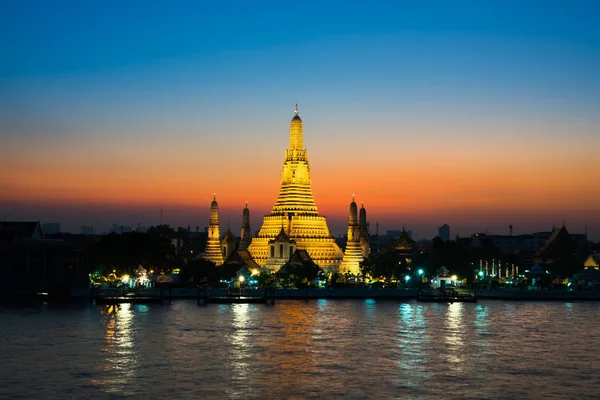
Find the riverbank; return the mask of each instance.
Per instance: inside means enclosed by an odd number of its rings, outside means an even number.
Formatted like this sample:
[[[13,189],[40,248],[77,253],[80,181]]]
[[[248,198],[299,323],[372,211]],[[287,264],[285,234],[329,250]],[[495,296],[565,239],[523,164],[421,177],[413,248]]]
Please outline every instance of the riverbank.
[[[402,288],[390,289],[363,289],[331,288],[325,289],[309,288],[307,289],[275,289],[274,294],[274,299],[370,299],[409,300],[417,298],[418,290]],[[600,301],[600,291],[594,290],[564,291],[541,291],[519,290],[489,289],[485,290],[468,291],[480,299],[495,300],[530,301]],[[162,297],[173,299],[194,299],[208,297],[219,297],[226,296],[226,290],[221,288],[206,289],[184,288],[163,289]],[[89,299],[90,295],[89,289],[71,291],[71,299]],[[265,295],[265,291],[261,289],[256,290],[250,289],[244,289],[243,296],[251,297],[260,297]],[[268,298],[273,295],[269,291]]]

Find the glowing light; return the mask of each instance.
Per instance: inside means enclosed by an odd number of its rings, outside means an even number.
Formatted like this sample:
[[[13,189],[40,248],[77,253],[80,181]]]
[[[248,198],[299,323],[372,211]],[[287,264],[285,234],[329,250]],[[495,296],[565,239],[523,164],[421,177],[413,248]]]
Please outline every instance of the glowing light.
[[[483,271],[479,271],[478,275],[481,277],[485,276],[484,275],[484,272]]]
[[[423,269],[419,269],[418,271],[418,275],[421,276],[424,274],[424,270]]]
[[[123,283],[127,283],[128,282],[130,278],[129,275],[123,275],[121,279],[121,280]]]
[[[407,282],[412,278],[408,275],[405,276],[405,281],[407,281]]]
[[[451,276],[451,278],[454,282],[455,281],[458,279],[456,275],[452,275],[454,276]]]
[[[240,283],[241,282],[244,282],[245,278],[243,275],[240,275],[238,279]]]

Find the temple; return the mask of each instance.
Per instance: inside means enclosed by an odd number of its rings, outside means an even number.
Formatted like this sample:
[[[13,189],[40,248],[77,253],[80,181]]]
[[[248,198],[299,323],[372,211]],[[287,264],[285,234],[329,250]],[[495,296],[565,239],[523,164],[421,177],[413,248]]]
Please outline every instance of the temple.
[[[243,212],[242,224],[241,231],[239,247],[240,250],[246,250],[251,242],[250,222],[249,211],[247,201]]]
[[[218,204],[216,200],[216,193],[213,197],[213,201],[210,208],[210,218],[208,230],[208,240],[204,254],[204,258],[209,261],[214,262],[217,266],[223,264],[223,256],[221,248],[219,221],[219,213]]]
[[[285,154],[279,195],[270,213],[264,217],[262,226],[248,248],[257,264],[261,266],[268,266],[271,271],[283,259],[289,259],[295,248],[305,250],[314,262],[324,269],[329,268],[333,271],[338,271],[344,254],[331,235],[325,217],[319,214],[311,189],[310,169],[306,150],[303,145],[303,130],[302,121],[298,114],[298,109],[296,104],[295,114],[291,121],[290,128],[290,145]]]
[[[363,250],[361,246],[359,224],[357,220],[357,206],[354,200],[354,195],[350,207],[347,238],[347,243],[342,263],[340,269],[340,273],[349,273],[355,275],[360,274],[360,264],[363,260]]]
[[[264,217],[263,223],[256,237],[251,237],[249,211],[247,201],[243,213],[239,244],[229,228],[224,237],[220,239],[218,206],[215,195],[211,203],[207,245],[203,257],[217,265],[237,265],[241,263],[251,269],[262,268],[271,272],[276,272],[285,264],[289,262],[294,254],[301,254],[324,270],[334,272],[349,273],[355,275],[360,273],[360,263],[370,254],[368,225],[364,203],[360,210],[360,219],[353,195],[350,210],[347,245],[344,253],[331,235],[325,217],[319,214],[312,192],[308,156],[303,144],[303,125],[296,105],[295,114],[290,123],[290,144],[285,154],[279,195],[270,213]]]
[[[362,254],[364,258],[368,258],[370,253],[369,232],[369,225],[367,221],[366,210],[362,202],[360,211],[359,228],[360,245],[362,250]]]

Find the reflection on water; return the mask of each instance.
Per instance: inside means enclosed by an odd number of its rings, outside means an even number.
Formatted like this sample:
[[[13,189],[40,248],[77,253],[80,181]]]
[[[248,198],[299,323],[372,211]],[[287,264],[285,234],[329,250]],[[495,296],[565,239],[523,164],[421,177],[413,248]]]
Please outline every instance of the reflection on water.
[[[462,329],[462,311],[465,303],[452,303],[448,305],[448,310],[446,316],[446,333],[444,338],[448,347],[446,354],[446,361],[452,363],[457,363],[453,367],[460,371],[462,368],[463,334]]]
[[[125,394],[130,393],[129,387],[135,375],[138,364],[137,355],[134,346],[134,333],[132,305],[125,302],[125,304],[100,306],[101,324],[105,326],[104,344],[99,350],[103,357],[102,368],[104,372],[98,379],[93,379],[92,384],[103,387],[101,389],[109,393],[116,393]]]
[[[230,348],[228,352],[230,359],[229,361],[231,366],[234,379],[242,381],[249,380],[251,372],[249,365],[249,361],[252,356],[249,349],[252,344],[252,339],[249,323],[250,319],[249,314],[251,305],[247,304],[232,304],[231,308],[233,333],[229,335],[229,340]]]
[[[423,316],[423,306],[404,303],[399,306],[400,319],[398,337],[398,347],[399,359],[396,364],[403,371],[399,376],[405,377],[404,385],[408,387],[416,387],[421,384],[421,380],[424,374],[424,364],[427,362],[424,350],[429,344],[430,338],[428,334],[426,322]]]
[[[33,309],[0,309],[0,361],[11,369],[0,386],[0,398],[209,398],[341,398],[487,398],[584,398],[600,386],[600,378],[590,372],[600,369],[600,362],[597,357],[600,303],[511,303],[493,302],[442,304],[399,303],[391,301],[320,301],[279,301],[276,306],[254,305],[212,305],[198,308],[194,301],[177,301],[170,305],[132,305],[58,308],[49,306]]]

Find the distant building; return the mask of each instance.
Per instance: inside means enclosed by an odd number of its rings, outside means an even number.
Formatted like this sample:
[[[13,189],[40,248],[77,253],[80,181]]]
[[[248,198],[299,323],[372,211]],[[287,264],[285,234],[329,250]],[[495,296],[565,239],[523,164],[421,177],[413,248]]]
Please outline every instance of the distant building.
[[[43,233],[49,235],[56,234],[60,233],[60,223],[45,223],[42,226]]]
[[[139,233],[146,233],[153,227],[151,226],[137,226],[137,227],[135,231]]]
[[[84,240],[77,240],[76,235],[67,239],[61,238],[54,238],[48,239],[45,235],[39,222],[18,222],[0,222],[0,292],[4,295],[34,295],[40,292],[45,292],[52,296],[59,295],[67,295],[71,287],[78,286],[87,287],[89,281],[86,266],[86,250],[88,246]]]
[[[128,233],[132,232],[132,228],[128,226],[125,226],[117,224],[112,224],[112,225],[109,229],[109,234],[113,233],[120,234]]]
[[[450,241],[450,229],[449,225],[445,224],[444,224],[438,228],[438,236],[441,240],[445,242]]]
[[[537,251],[546,241],[550,236],[552,232],[538,232],[531,234],[525,234],[512,236],[502,235],[478,235],[481,237],[491,240],[493,244],[501,253],[506,254],[516,253],[516,251],[533,252]]]
[[[80,232],[81,235],[95,235],[95,231],[94,227],[85,225],[81,227]]]

